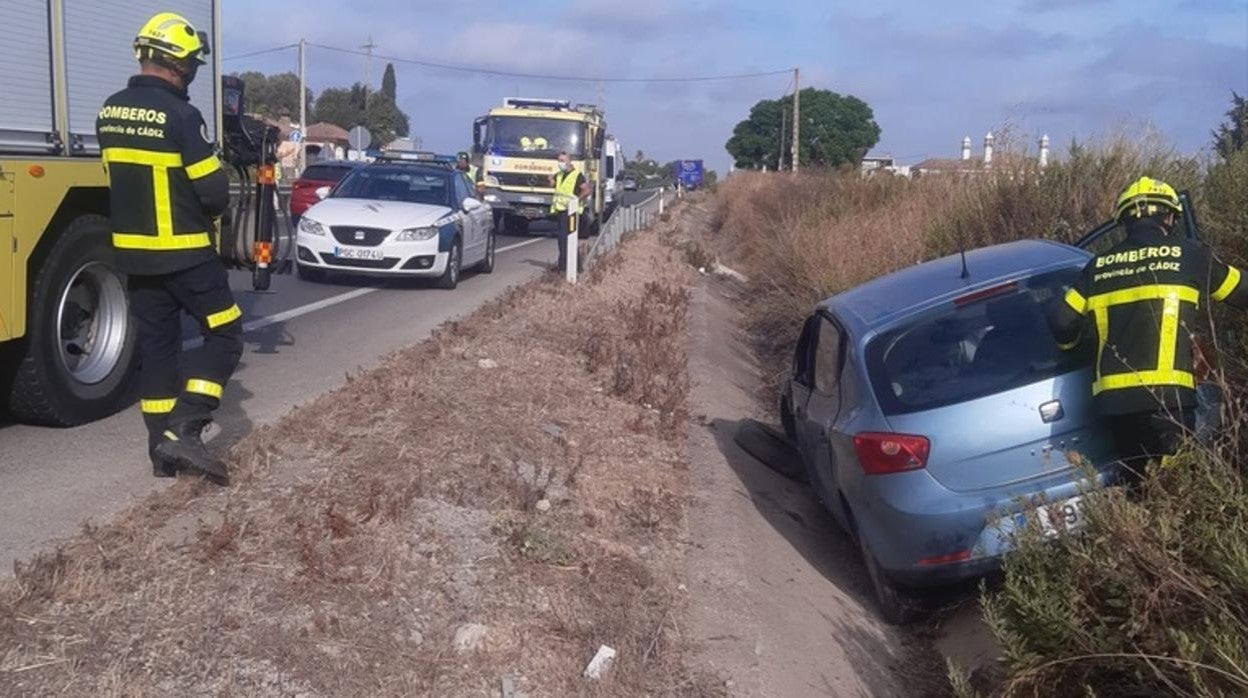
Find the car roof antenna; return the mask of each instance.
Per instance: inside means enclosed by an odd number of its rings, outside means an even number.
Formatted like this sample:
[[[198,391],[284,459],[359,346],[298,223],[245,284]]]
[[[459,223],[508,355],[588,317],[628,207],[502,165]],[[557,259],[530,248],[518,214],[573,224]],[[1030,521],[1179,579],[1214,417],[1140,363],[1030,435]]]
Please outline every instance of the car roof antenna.
[[[965,245],[961,245],[960,248],[962,267],[960,278],[966,279],[970,276],[967,264],[966,257]]]

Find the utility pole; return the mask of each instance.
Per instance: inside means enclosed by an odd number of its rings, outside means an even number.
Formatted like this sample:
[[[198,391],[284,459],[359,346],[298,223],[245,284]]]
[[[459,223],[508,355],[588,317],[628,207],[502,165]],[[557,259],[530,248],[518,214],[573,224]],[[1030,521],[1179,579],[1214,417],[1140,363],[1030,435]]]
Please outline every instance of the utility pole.
[[[782,105],[782,118],[780,124],[780,136],[779,153],[777,161],[777,172],[783,171],[783,161],[785,150],[786,123],[788,120],[788,108]]]
[[[791,169],[795,173],[799,170],[800,136],[800,98],[799,75],[799,70],[796,66],[794,69],[794,103],[793,113],[792,156]]]
[[[360,47],[361,49],[365,50],[367,55],[366,60],[366,76],[365,85],[368,92],[372,92],[371,83],[371,64],[372,52],[376,45],[369,34],[368,42]]]
[[[299,175],[306,169],[306,145],[308,126],[307,120],[306,77],[306,40],[301,38],[298,46],[299,68],[299,120],[302,137],[299,144],[299,155],[297,164]]]

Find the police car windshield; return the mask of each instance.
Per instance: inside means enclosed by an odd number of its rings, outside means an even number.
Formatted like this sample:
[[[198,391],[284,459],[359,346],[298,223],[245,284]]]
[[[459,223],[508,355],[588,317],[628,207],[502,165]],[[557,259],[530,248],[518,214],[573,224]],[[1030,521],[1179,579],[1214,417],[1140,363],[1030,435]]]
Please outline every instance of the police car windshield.
[[[554,159],[564,150],[574,159],[584,159],[584,123],[558,119],[523,117],[497,116],[489,119],[485,146],[488,152],[499,155]]]
[[[366,167],[355,170],[342,181],[333,194],[333,198],[349,198],[405,202],[452,207],[452,185],[449,172],[433,171],[400,166],[396,167]]]

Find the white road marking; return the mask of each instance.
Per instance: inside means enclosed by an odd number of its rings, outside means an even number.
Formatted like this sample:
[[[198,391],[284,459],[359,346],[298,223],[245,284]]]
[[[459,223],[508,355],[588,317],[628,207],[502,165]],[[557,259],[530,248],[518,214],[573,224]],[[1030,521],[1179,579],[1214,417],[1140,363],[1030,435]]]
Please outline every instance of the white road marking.
[[[243,324],[243,333],[249,333],[276,324],[283,322],[382,290],[379,286],[356,289],[272,315],[254,319]],[[547,237],[540,237],[495,249],[498,254],[544,241]],[[183,341],[182,347],[183,351],[190,351],[203,345],[203,337],[194,337]]]

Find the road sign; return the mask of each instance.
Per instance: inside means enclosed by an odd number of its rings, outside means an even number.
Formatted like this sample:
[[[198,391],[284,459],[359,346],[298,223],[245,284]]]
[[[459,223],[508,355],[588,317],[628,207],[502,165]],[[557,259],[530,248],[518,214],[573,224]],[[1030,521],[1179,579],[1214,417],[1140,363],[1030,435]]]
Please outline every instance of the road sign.
[[[297,129],[291,131],[289,138],[290,141],[297,144],[302,142],[303,138],[303,135],[301,131]]]
[[[356,150],[363,150],[367,148],[372,144],[373,140],[371,133],[363,126],[356,126],[349,131],[349,143],[352,148]]]

